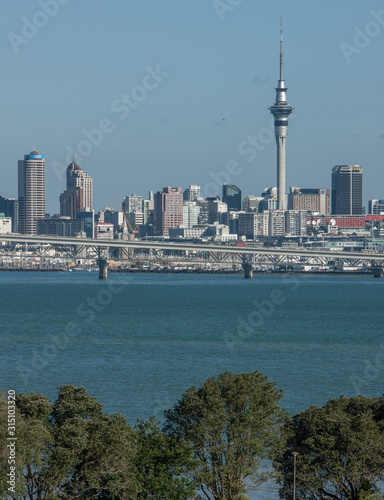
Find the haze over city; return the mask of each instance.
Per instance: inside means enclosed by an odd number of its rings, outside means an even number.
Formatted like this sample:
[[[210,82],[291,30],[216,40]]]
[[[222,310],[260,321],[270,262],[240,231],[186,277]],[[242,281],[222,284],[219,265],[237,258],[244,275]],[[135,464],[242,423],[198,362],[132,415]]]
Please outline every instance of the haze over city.
[[[62,1],[59,8],[44,16],[43,2],[22,1],[8,4],[0,22],[3,62],[2,82],[3,110],[1,133],[4,142],[2,195],[17,198],[17,161],[34,148],[46,156],[46,208],[49,213],[58,213],[58,198],[65,185],[64,167],[72,161],[71,150],[86,152],[77,156],[78,164],[94,178],[94,204],[96,211],[133,192],[146,196],[149,190],[157,190],[166,185],[185,187],[192,183],[201,184],[203,194],[211,196],[216,177],[226,181],[222,174],[230,160],[239,162],[242,172],[226,180],[239,186],[245,194],[259,194],[265,188],[276,184],[276,147],[273,135],[273,120],[268,108],[274,101],[278,72],[280,15],[284,22],[284,76],[288,90],[288,100],[295,108],[291,117],[287,147],[287,186],[330,187],[331,169],[335,164],[360,164],[364,170],[364,206],[368,199],[383,197],[382,152],[384,133],[381,117],[379,87],[384,77],[384,69],[381,63],[384,34],[384,16],[381,2],[338,2],[337,7],[330,1],[314,4],[302,1],[294,2],[255,3],[249,0],[226,2],[135,1],[127,3],[119,0],[110,3],[94,0],[91,9],[86,1]],[[101,124],[109,132],[94,136],[92,149],[85,148],[86,133],[99,128]],[[260,145],[254,154],[240,154],[251,137],[257,137]],[[132,108],[123,103],[123,98],[133,92],[135,97]],[[140,94],[136,88],[146,82],[153,87]],[[162,76],[149,81],[148,71]],[[220,196],[220,181],[216,191]]]

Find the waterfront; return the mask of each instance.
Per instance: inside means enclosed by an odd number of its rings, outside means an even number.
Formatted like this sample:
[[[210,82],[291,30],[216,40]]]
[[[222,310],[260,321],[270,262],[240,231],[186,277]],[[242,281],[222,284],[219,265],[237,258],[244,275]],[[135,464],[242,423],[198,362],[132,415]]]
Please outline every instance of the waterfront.
[[[283,406],[292,414],[314,404],[323,404],[331,397],[356,395],[359,391],[368,396],[380,396],[382,392],[384,358],[381,345],[383,318],[382,302],[384,281],[367,276],[344,276],[260,275],[248,281],[239,275],[110,274],[107,282],[98,280],[96,273],[4,273],[0,274],[1,292],[1,389],[41,392],[54,400],[57,386],[64,383],[83,385],[104,404],[108,412],[121,411],[133,425],[137,417],[145,419],[154,414],[159,418],[186,389],[222,372],[262,371],[284,391]]]

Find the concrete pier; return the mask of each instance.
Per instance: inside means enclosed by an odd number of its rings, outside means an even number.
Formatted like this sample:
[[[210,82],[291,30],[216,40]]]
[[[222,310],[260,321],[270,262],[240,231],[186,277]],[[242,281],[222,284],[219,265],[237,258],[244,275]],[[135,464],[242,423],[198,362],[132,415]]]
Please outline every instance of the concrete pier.
[[[99,279],[107,279],[107,275],[108,263],[107,259],[103,258],[99,258],[97,261],[97,262],[99,269]]]
[[[381,267],[373,267],[371,268],[373,276],[376,278],[383,278],[384,274],[384,269]]]
[[[243,263],[242,266],[242,267],[244,271],[244,277],[247,279],[252,279],[253,277],[253,268],[252,264],[247,263]]]

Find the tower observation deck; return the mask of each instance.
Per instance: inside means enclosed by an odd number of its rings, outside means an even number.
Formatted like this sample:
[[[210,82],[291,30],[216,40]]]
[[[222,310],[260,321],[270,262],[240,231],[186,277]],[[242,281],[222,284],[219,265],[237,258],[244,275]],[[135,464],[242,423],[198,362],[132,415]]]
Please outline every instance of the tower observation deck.
[[[288,129],[288,118],[294,108],[288,104],[286,94],[287,89],[283,77],[283,47],[282,26],[282,22],[281,20],[280,45],[280,76],[276,89],[276,98],[275,103],[271,106],[269,108],[274,117],[274,124],[277,149],[277,187],[278,209],[286,209],[286,177],[285,173],[286,169],[286,156],[285,152]]]

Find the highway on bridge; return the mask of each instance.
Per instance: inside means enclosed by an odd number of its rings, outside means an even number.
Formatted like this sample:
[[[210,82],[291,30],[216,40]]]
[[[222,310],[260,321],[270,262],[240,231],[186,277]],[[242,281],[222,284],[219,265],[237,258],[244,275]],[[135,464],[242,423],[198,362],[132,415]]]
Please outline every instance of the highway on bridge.
[[[236,254],[240,256],[244,264],[250,265],[249,260],[255,255],[282,256],[330,259],[334,260],[339,259],[345,261],[367,261],[373,268],[382,269],[384,261],[384,253],[369,253],[349,251],[341,251],[299,248],[264,247],[252,246],[242,246],[215,244],[156,241],[104,239],[95,239],[68,237],[34,236],[12,234],[0,235],[0,242],[16,243],[29,245],[68,246],[92,248],[99,254],[99,265],[108,258],[107,253],[110,248],[180,251],[195,252],[203,252],[211,254]]]

